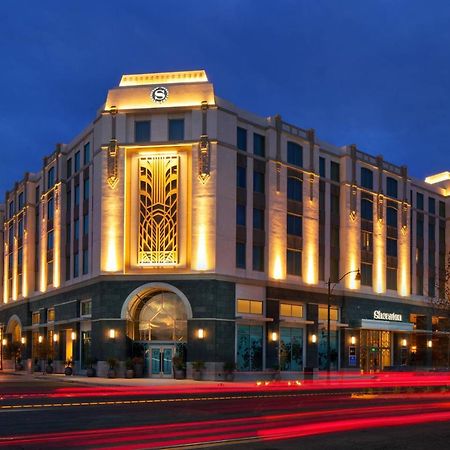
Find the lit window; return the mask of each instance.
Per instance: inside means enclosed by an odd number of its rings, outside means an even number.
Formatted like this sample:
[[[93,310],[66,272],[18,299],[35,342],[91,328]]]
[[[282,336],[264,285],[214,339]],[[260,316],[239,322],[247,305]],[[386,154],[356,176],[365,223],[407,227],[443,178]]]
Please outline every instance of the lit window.
[[[237,312],[241,314],[253,314],[262,315],[263,311],[263,302],[261,301],[254,300],[238,299],[237,302]]]
[[[319,320],[327,320],[328,316],[328,312],[327,311],[328,307],[326,306],[319,306]],[[339,313],[339,311],[337,307],[331,306],[330,309],[330,320],[334,321],[338,321]]]
[[[284,303],[280,303],[280,316],[288,317],[301,318],[303,317],[303,306],[301,305]]]
[[[47,311],[47,320],[48,322],[52,322],[55,321],[55,309],[53,308],[49,308]]]
[[[40,323],[40,312],[33,312],[32,315],[32,324],[35,325]]]

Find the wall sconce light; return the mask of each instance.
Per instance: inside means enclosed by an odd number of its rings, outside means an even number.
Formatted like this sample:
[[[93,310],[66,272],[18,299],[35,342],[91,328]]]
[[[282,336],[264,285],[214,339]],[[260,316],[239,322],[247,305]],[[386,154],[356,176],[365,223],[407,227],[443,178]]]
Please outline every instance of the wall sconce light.
[[[278,340],[278,336],[277,332],[271,332],[271,340],[272,342],[276,342]]]
[[[57,333],[54,333],[53,336],[53,340],[55,343],[59,341],[58,340],[59,337]]]
[[[76,332],[72,331],[71,333],[71,337],[72,341],[76,340],[77,336]]]
[[[312,334],[311,337],[311,342],[315,344],[317,341],[317,336],[316,334]]]
[[[116,330],[111,328],[109,331],[109,338],[111,339],[115,339],[116,337]]]
[[[427,346],[428,348],[432,348],[432,346],[433,344],[431,339],[430,338],[427,342]]]
[[[5,338],[3,339],[2,340],[2,345],[5,346],[7,345],[7,339]]]
[[[203,328],[199,328],[197,331],[197,335],[198,339],[204,339],[205,335],[205,330]]]
[[[351,345],[355,345],[356,343],[356,336],[352,335],[350,339],[350,341]]]
[[[40,345],[43,341],[43,337],[44,336],[40,335],[38,337],[38,343],[40,343]]]
[[[405,338],[401,340],[401,343],[402,347],[406,347],[407,345],[407,341]]]
[[[25,337],[21,337],[21,343],[23,346],[26,342],[26,338]]]

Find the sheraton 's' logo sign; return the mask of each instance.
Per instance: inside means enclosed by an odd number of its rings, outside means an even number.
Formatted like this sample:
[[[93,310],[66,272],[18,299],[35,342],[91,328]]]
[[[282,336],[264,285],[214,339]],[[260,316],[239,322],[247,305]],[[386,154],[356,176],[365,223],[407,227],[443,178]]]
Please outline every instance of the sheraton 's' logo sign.
[[[166,101],[170,92],[164,87],[155,87],[151,92],[151,98],[153,102],[158,103],[162,103]]]
[[[395,321],[401,322],[402,320],[402,315],[397,313],[390,313],[384,312],[377,310],[375,310],[373,314],[373,318],[378,320]]]

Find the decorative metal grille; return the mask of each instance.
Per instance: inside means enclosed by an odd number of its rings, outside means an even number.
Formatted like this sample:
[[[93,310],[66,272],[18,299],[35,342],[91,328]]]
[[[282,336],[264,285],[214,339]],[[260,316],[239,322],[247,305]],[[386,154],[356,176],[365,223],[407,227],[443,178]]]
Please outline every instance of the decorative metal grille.
[[[178,226],[177,222],[178,208],[178,172],[179,160],[178,156],[160,155],[141,157],[139,161],[139,228],[138,263],[146,265],[172,265],[178,263]]]

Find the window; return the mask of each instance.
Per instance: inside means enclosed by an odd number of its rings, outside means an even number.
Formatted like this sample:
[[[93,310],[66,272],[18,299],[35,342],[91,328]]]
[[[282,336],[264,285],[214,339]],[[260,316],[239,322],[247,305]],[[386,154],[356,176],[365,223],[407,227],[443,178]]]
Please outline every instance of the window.
[[[301,216],[299,216],[291,214],[287,214],[287,234],[289,235],[298,236],[302,236],[302,220]]]
[[[73,159],[69,158],[66,163],[66,177],[69,178],[72,174],[72,160]]]
[[[262,301],[254,300],[238,299],[237,302],[237,312],[240,314],[255,314],[262,315],[263,311],[263,303]]]
[[[321,306],[320,304],[319,309],[319,320],[322,321],[327,320],[328,316],[328,307],[326,306]],[[339,319],[339,311],[338,307],[332,306],[330,308],[330,320],[334,321],[338,321]]]
[[[430,223],[429,221],[428,232],[428,240],[431,241],[435,241],[436,233],[435,227],[435,223]]]
[[[417,237],[419,238],[423,238],[424,236],[424,224],[423,217],[419,217],[418,215],[417,220]]]
[[[361,186],[368,189],[372,190],[373,188],[373,172],[365,167],[361,167]]]
[[[243,128],[239,127],[237,127],[237,147],[238,149],[243,151],[247,151],[247,130]]]
[[[439,216],[445,218],[446,214],[446,206],[445,202],[441,201],[439,201]]]
[[[369,252],[373,252],[373,236],[371,232],[365,231],[361,231],[361,247],[363,251]]]
[[[54,235],[53,230],[49,232],[48,231],[47,240],[47,251],[53,250],[54,246]]]
[[[74,240],[78,240],[79,238],[79,219],[75,219],[74,222]]]
[[[361,218],[368,221],[373,221],[373,202],[366,198],[362,198],[361,201]]]
[[[289,275],[302,276],[302,252],[298,250],[291,249],[287,249],[286,254],[286,259],[287,265],[286,270]]]
[[[287,180],[287,199],[290,200],[301,202],[302,200],[302,182],[299,178],[293,177],[288,177]]]
[[[54,322],[55,320],[55,309],[53,308],[49,308],[47,311],[47,322]]]
[[[80,169],[80,151],[78,151],[75,153],[74,160],[74,169],[75,173],[79,171]]]
[[[300,371],[303,367],[303,328],[285,327],[280,327],[280,371]]]
[[[85,178],[83,184],[83,198],[84,200],[88,200],[89,199],[90,189],[90,180],[89,178]]]
[[[151,137],[151,125],[150,121],[135,121],[135,142],[146,142],[150,141]]]
[[[260,325],[237,325],[237,369],[243,371],[258,371],[262,370],[263,356],[263,327]]]
[[[424,209],[424,196],[423,194],[418,192],[417,194],[416,192],[416,208],[422,210]]]
[[[398,194],[398,183],[396,179],[389,177],[387,177],[386,180],[386,191],[388,196],[395,198],[397,198]]]
[[[52,220],[54,217],[54,200],[52,196],[48,201],[47,204],[47,218],[48,220]]]
[[[361,263],[361,284],[365,286],[372,286],[373,280],[372,272],[373,268],[372,264],[365,263]]]
[[[253,228],[256,229],[260,230],[264,230],[264,209],[254,208],[253,211]]]
[[[288,317],[301,318],[303,317],[303,307],[302,305],[286,303],[280,303],[280,316]]]
[[[333,161],[331,161],[330,164],[330,178],[331,180],[336,182],[340,182],[340,164]]]
[[[237,187],[245,189],[246,187],[246,167],[238,166],[237,167]]]
[[[80,189],[79,185],[75,185],[74,194],[74,202],[75,206],[78,206],[80,202]]]
[[[265,190],[265,174],[257,171],[254,171],[253,176],[253,191],[257,193],[261,193],[264,194]]]
[[[84,275],[88,274],[89,266],[89,254],[88,249],[84,249],[82,255],[82,274]]]
[[[236,224],[242,226],[246,226],[246,205],[237,204],[236,207]]]
[[[84,300],[80,302],[80,316],[83,317],[87,317],[92,315],[92,301],[90,300]]]
[[[89,234],[89,216],[88,214],[84,214],[83,217],[83,236],[85,236]]]
[[[18,249],[18,263],[19,269],[20,269],[23,263],[23,249],[22,247]]]
[[[12,223],[11,223],[8,230],[8,237],[9,251],[11,251],[13,250],[12,245],[13,247],[14,229]]]
[[[288,164],[290,164],[301,167],[303,166],[303,149],[300,145],[293,142],[288,142],[287,145],[287,160]]]
[[[71,238],[71,224],[69,221],[66,225],[66,243],[69,243]]]
[[[387,238],[386,242],[387,248],[386,250],[387,256],[396,257],[397,257],[397,241],[398,240],[394,239]]]
[[[68,214],[70,215],[72,203],[71,192],[69,189],[66,193],[66,209]]]
[[[35,190],[35,202],[37,205],[40,201],[40,188],[38,185]]]
[[[33,312],[32,315],[32,324],[35,325],[40,323],[40,312]]]
[[[397,209],[393,207],[389,207],[389,205],[386,210],[386,221],[387,225],[392,227],[397,228],[398,224],[397,219]]]
[[[169,140],[174,141],[179,141],[184,140],[184,119],[169,119]]]
[[[24,230],[24,225],[23,218],[22,216],[18,222],[18,235],[19,239],[21,239],[23,238]]]
[[[237,242],[236,245],[236,267],[239,268],[245,269],[246,267],[246,244],[242,242]]]
[[[21,192],[18,197],[18,209],[21,210],[24,206],[24,192]]]
[[[79,255],[80,254],[76,253],[74,255],[74,262],[73,273],[73,277],[75,278],[79,276]]]
[[[14,203],[12,200],[9,204],[9,218],[12,218],[14,214]]]
[[[48,170],[47,177],[47,189],[50,189],[55,183],[55,171],[54,167],[52,167]]]
[[[255,133],[253,135],[253,153],[258,156],[265,157],[265,137],[259,134]]]
[[[325,158],[321,157],[319,157],[319,173],[320,177],[326,178],[326,162]]]
[[[253,270],[256,271],[264,271],[264,246],[262,245],[253,245]]]
[[[429,213],[431,214],[435,214],[436,212],[436,202],[434,198],[430,197],[429,198]],[[20,209],[20,206],[19,207]]]
[[[83,151],[84,165],[90,164],[89,163],[91,159],[90,144],[90,143],[91,142],[88,142],[84,145],[83,149]]]
[[[388,267],[386,271],[386,285],[387,289],[393,290],[397,290],[397,269],[395,268],[390,268]]]

